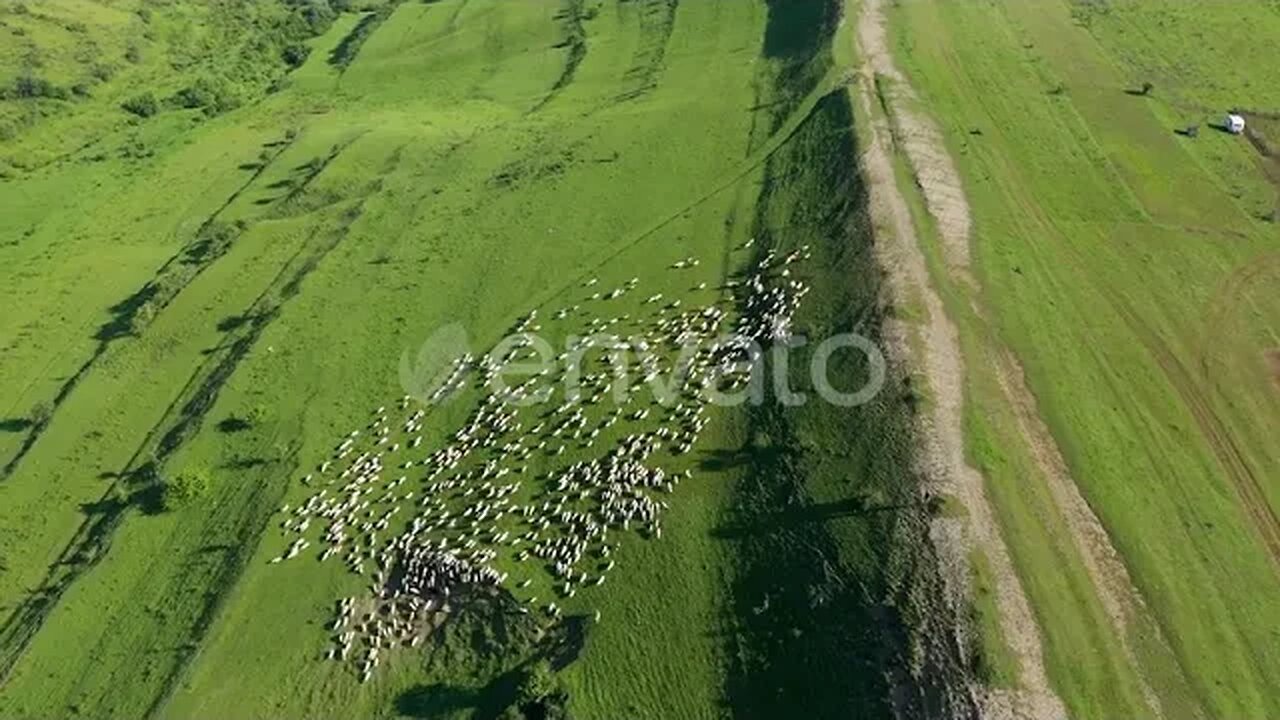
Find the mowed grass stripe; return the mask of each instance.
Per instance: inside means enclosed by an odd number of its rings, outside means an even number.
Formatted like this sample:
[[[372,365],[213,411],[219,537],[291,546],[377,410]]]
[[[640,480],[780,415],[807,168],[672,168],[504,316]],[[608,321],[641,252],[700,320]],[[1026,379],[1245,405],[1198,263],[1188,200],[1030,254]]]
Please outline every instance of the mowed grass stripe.
[[[186,387],[138,451],[136,463],[153,455],[162,467],[168,459],[203,422],[223,383],[236,371],[244,354],[254,347],[254,341],[273,318],[321,257],[346,236],[350,223],[359,217],[350,206],[335,207],[330,223],[307,232],[302,243],[281,263],[263,263],[264,268],[278,268],[268,284],[242,311],[250,321],[229,334],[195,371]],[[153,702],[165,691],[164,679],[173,672],[163,669],[170,656],[162,653],[147,668],[149,682],[135,681],[132,693],[121,695],[106,690],[94,701],[107,704],[110,714],[132,715],[143,711],[148,705],[129,705],[128,702]],[[204,605],[187,605],[162,613],[149,631],[172,635],[171,626],[198,621],[199,617],[183,616],[181,610],[200,611]],[[51,649],[56,664],[65,645],[59,637],[76,626],[64,617],[59,606],[51,620],[54,631],[38,637],[55,641]],[[124,636],[108,632],[101,638],[96,656],[110,655],[110,644],[122,641],[132,646],[148,643],[148,631]],[[94,670],[106,670],[109,666],[97,664],[72,676],[78,683],[66,692],[69,697],[93,691]],[[160,589],[153,562],[135,590],[122,597],[143,597]],[[227,274],[244,269],[233,262],[218,267],[221,282],[211,281],[211,287],[225,287]],[[131,602],[125,604],[124,612],[143,612],[157,619],[153,606]],[[40,664],[41,648],[36,646],[16,671],[20,675],[31,663]],[[231,581],[217,562],[204,571],[219,581]],[[104,547],[93,555],[94,563],[99,562],[114,538],[99,539]],[[231,552],[226,561],[232,567],[243,562],[242,556]],[[179,660],[191,653],[184,646],[173,656]],[[88,619],[99,624],[108,618],[96,613]],[[243,508],[256,511],[261,519],[264,509],[257,504]],[[181,559],[178,553],[164,553],[163,559]],[[148,489],[133,486],[133,498]],[[201,584],[189,581],[184,587],[189,591]],[[241,543],[225,543],[225,548],[238,548]],[[257,491],[258,484],[249,484],[248,488]],[[74,605],[76,593],[67,600]],[[240,465],[232,462],[231,468],[242,469]],[[120,655],[132,658],[132,651]],[[227,589],[222,584],[209,587]],[[75,642],[88,644],[82,637]],[[120,501],[131,502],[127,496]]]
[[[1272,650],[1263,628],[1277,612],[1274,571],[1228,478],[1168,376],[1129,325],[1134,321],[1159,337],[1183,363],[1195,362],[1199,319],[1222,278],[1264,247],[1257,229],[1178,144],[1144,100],[1124,94],[1125,79],[1079,28],[1071,28],[1065,5],[1050,3],[1031,18],[1029,8],[915,3],[898,12],[904,60],[936,117],[951,118],[947,128],[976,212],[975,250],[1000,339],[1014,347],[1026,367],[1028,381],[1082,491],[1103,521],[1177,660],[1171,664],[1136,622],[1134,646],[1153,654],[1141,661],[1149,679],[1183,713],[1199,705],[1212,716],[1266,716]],[[1219,359],[1242,381],[1233,391],[1219,385],[1212,405],[1254,468],[1270,468],[1275,461],[1255,428],[1276,426],[1275,408],[1258,407],[1240,388],[1258,384],[1247,344],[1234,339],[1220,349]],[[1053,673],[1061,691],[1085,715],[1108,716],[1101,687],[1069,678],[1076,653],[1062,653]],[[1017,487],[1021,473],[1000,470],[995,449],[1009,445],[990,440],[974,450],[995,472],[993,487]],[[1037,603],[1042,614],[1065,601],[1048,594]],[[1065,621],[1045,631],[1083,637]],[[1196,695],[1178,702],[1184,672]],[[1023,577],[1034,576],[1042,563],[1021,562]],[[1028,535],[1010,534],[1011,542],[1029,550]],[[1182,188],[1196,189],[1197,201],[1182,203]],[[996,492],[998,503],[1014,497]]]

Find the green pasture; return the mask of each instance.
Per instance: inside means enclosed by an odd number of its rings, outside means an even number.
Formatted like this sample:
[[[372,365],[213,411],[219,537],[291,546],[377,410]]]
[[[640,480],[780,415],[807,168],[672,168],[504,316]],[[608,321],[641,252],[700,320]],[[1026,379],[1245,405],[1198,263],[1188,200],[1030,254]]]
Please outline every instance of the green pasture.
[[[974,213],[973,257],[982,288],[977,294],[949,281],[936,247],[931,245],[932,266],[962,333],[968,363],[969,453],[983,470],[1006,538],[1041,627],[1051,681],[1076,717],[1144,716],[1150,712],[1137,684],[1141,676],[1155,692],[1165,717],[1262,717],[1275,714],[1277,595],[1275,528],[1280,458],[1271,439],[1280,427],[1280,409],[1265,353],[1275,346],[1280,307],[1262,288],[1274,282],[1276,226],[1260,218],[1260,204],[1274,196],[1248,141],[1204,127],[1194,139],[1173,134],[1191,119],[1217,120],[1216,103],[1274,109],[1262,64],[1243,57],[1227,71],[1210,69],[1239,15],[1259,19],[1250,32],[1266,34],[1276,17],[1260,4],[1112,3],[946,3],[917,1],[898,4],[890,13],[899,58],[957,159]],[[1041,411],[1086,499],[1102,520],[1147,605],[1127,630],[1132,664],[1113,635],[1061,519],[1018,437],[1013,410],[1005,404],[987,358],[1004,345],[1016,351]],[[1150,76],[1156,90],[1147,96],[1128,93]],[[1178,17],[1177,23],[1133,19],[1146,13]]]
[[[848,329],[877,334],[876,292],[851,113],[830,52],[839,3],[440,0],[357,4],[313,24],[298,68],[280,61],[298,29],[284,3],[41,3],[44,16],[81,17],[103,56],[138,50],[86,96],[0,100],[0,204],[17,209],[0,217],[0,464],[0,715],[7,717],[494,717],[510,703],[510,677],[540,651],[530,626],[469,617],[431,646],[398,654],[363,686],[348,666],[321,661],[334,600],[364,585],[334,564],[266,563],[283,549],[275,510],[310,493],[295,482],[372,409],[402,396],[399,368],[438,327],[460,323],[478,351],[497,341],[523,313],[580,302],[587,277],[608,288],[638,276],[641,290],[699,302],[752,258],[738,247],[755,236],[757,251],[813,246],[816,258],[805,270],[815,288],[798,320],[814,335]],[[673,496],[663,540],[624,542],[610,584],[581,596],[575,613],[602,612],[559,677],[574,717],[711,717],[888,713],[887,669],[908,678],[910,637],[926,620],[911,611],[912,593],[933,577],[906,461],[908,404],[896,385],[869,408],[723,411],[688,462],[695,475]],[[30,25],[42,66],[0,55],[5,73],[44,72],[59,87],[90,70],[50,19],[5,8],[5,28]],[[211,495],[178,511],[160,512],[155,494],[164,479],[185,471],[209,476]],[[232,99],[196,108],[171,100],[202,76]],[[424,447],[444,440],[467,415],[462,404],[433,413]],[[142,118],[119,107],[145,90],[161,100],[158,113]],[[695,272],[671,273],[670,264],[691,254],[703,260]],[[851,377],[864,371],[854,357],[832,366]]]

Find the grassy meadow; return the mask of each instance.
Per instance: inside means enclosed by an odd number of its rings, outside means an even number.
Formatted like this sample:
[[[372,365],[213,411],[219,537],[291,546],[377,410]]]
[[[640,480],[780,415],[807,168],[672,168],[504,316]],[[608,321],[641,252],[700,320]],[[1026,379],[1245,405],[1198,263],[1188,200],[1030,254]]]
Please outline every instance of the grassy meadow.
[[[985,474],[1003,534],[1040,625],[1050,680],[1074,717],[1266,717],[1275,716],[1280,616],[1277,531],[1280,405],[1269,355],[1276,348],[1280,307],[1275,296],[1275,185],[1257,138],[1232,136],[1215,128],[1229,108],[1247,109],[1266,133],[1266,116],[1279,108],[1264,58],[1280,18],[1268,3],[1091,2],[959,3],[909,0],[889,10],[897,58],[943,132],[960,169],[973,215],[974,287],[952,279],[935,238],[927,245],[935,279],[961,332],[968,372],[968,453]],[[994,372],[1005,347],[1017,354],[1036,404],[1084,497],[1101,520],[1144,602],[1121,637],[1110,630],[1106,613]],[[930,221],[917,199],[917,225],[930,237]],[[987,644],[999,647],[998,627],[984,627]]]
[[[816,258],[803,271],[815,289],[796,321],[810,336],[849,329],[876,336],[879,310],[852,113],[832,48],[841,2],[605,0],[185,3],[3,0],[0,31],[18,38],[0,51],[0,204],[0,466],[0,717],[495,717],[510,710],[513,678],[557,631],[499,617],[464,617],[419,651],[398,653],[364,685],[347,666],[322,661],[333,602],[363,583],[333,564],[267,562],[282,551],[276,510],[309,494],[296,481],[372,408],[402,396],[399,368],[438,327],[460,324],[478,350],[493,344],[527,311],[577,302],[587,277],[608,288],[635,277],[669,297],[704,302],[756,256],[811,245]],[[937,702],[922,686],[959,679],[963,660],[911,651],[927,620],[913,603],[935,578],[908,464],[910,395],[893,380],[889,391],[868,407],[751,408],[718,413],[686,465],[694,475],[673,497],[663,540],[623,542],[615,580],[568,609],[580,618],[602,611],[556,670],[573,717],[876,717]],[[182,472],[208,477],[208,497],[164,511],[159,490]],[[469,410],[451,405],[430,416],[425,445],[443,443]],[[840,377],[858,378],[866,369],[846,358],[833,366]],[[672,275],[670,264],[689,255],[703,260],[696,270]]]

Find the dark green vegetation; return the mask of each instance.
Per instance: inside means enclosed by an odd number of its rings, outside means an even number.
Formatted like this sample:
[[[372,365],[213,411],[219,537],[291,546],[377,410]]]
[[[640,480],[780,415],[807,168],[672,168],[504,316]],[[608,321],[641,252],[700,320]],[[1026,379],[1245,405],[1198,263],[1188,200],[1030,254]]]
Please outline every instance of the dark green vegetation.
[[[810,373],[813,345],[792,352],[786,369],[790,387],[809,396],[801,407],[784,407],[776,396],[749,410],[741,429],[744,445],[725,461],[742,464],[744,477],[736,484],[727,523],[718,533],[728,539],[735,561],[734,601],[737,631],[728,698],[739,715],[767,718],[788,716],[799,708],[812,717],[876,717],[886,712],[885,701],[895,681],[915,688],[897,698],[904,710],[918,717],[925,708],[939,712],[932,690],[960,681],[958,658],[924,649],[916,666],[902,652],[918,624],[944,619],[923,617],[910,593],[937,594],[941,589],[920,584],[932,567],[924,535],[929,512],[910,479],[911,441],[907,423],[910,392],[903,378],[891,376],[873,404],[847,409],[819,400]],[[865,215],[866,196],[854,166],[843,159],[856,155],[848,95],[836,91],[824,97],[790,142],[770,158],[756,211],[755,234],[765,248],[784,252],[809,244],[816,250],[812,265],[831,270],[816,277],[813,291],[796,319],[799,332],[814,343],[838,333],[855,332],[878,339],[880,279]],[[829,371],[842,393],[856,391],[870,377],[865,357],[857,353],[836,354]],[[924,676],[909,684],[904,680],[918,670]]]
[[[58,2],[3,7],[0,83],[15,88],[0,103],[0,203],[13,210],[0,218],[0,461],[0,717],[557,717],[886,716],[891,692],[912,708],[935,706],[963,664],[919,634],[941,618],[919,598],[935,594],[923,520],[907,464],[909,397],[898,379],[868,408],[759,408],[718,414],[690,463],[696,475],[673,496],[662,541],[631,541],[618,549],[619,572],[597,596],[602,623],[575,615],[552,627],[510,615],[503,603],[471,609],[416,652],[399,653],[362,686],[348,667],[321,661],[333,598],[358,591],[359,580],[328,564],[266,562],[280,552],[274,510],[311,492],[295,483],[368,408],[401,395],[398,363],[437,328],[457,321],[480,348],[492,343],[528,308],[563,303],[592,275],[611,288],[634,276],[674,299],[734,277],[751,257],[735,249],[754,236],[761,251],[812,245],[811,294],[798,320],[812,337],[849,327],[875,337],[880,315],[851,112],[831,50],[839,3],[641,0],[370,2]],[[468,407],[432,416],[425,443],[437,443],[457,427]],[[831,369],[856,387],[865,371],[851,354]],[[671,277],[665,268],[691,254],[704,260],[697,270]]]

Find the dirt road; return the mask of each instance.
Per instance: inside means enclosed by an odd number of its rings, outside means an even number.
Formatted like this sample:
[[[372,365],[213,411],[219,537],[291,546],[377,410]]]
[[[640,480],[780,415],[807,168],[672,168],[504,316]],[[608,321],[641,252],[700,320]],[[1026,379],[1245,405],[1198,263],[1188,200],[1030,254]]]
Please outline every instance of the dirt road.
[[[933,403],[921,419],[922,444],[920,461],[931,492],[956,497],[965,507],[967,519],[937,518],[931,533],[945,562],[954,603],[968,603],[969,553],[975,547],[985,554],[993,571],[1001,629],[1020,666],[1020,689],[999,691],[974,687],[986,718],[1065,718],[1065,708],[1048,684],[1038,627],[993,516],[982,476],[965,458],[962,424],[964,370],[957,332],[931,282],[907,204],[896,183],[893,169],[894,131],[887,118],[876,112],[876,75],[892,80],[891,87],[880,87],[897,121],[903,151],[917,171],[928,209],[938,221],[948,264],[963,272],[969,265],[970,212],[958,176],[935,125],[903,105],[915,99],[904,76],[898,71],[889,52],[881,0],[864,0],[862,15],[858,18],[857,37],[863,65],[858,80],[859,103],[873,121],[865,133],[862,165],[869,184],[872,219],[877,232],[877,253],[887,274],[894,305],[921,305],[927,318],[914,328],[895,320],[888,329],[896,359],[924,374]]]
[[[863,163],[871,188],[873,215],[879,234],[877,244],[896,302],[923,305],[928,318],[917,327],[897,329],[898,351],[908,364],[923,374],[935,400],[924,426],[923,462],[937,491],[956,496],[966,508],[968,521],[939,519],[934,533],[942,551],[953,558],[954,587],[966,591],[968,550],[975,547],[987,555],[995,577],[1001,631],[1020,663],[1020,689],[1010,692],[986,691],[983,706],[987,718],[1064,718],[1066,709],[1047,683],[1039,631],[988,502],[983,476],[965,460],[962,424],[964,368],[956,331],[931,283],[907,205],[894,179],[892,153],[903,153],[919,183],[927,209],[937,224],[950,281],[977,290],[970,268],[971,212],[958,174],[936,125],[918,110],[919,101],[907,78],[897,69],[889,50],[882,0],[865,0],[856,34],[863,64],[859,80],[860,101],[873,122],[867,133]],[[1148,610],[1100,520],[1080,492],[1024,378],[1020,363],[1011,351],[1000,346],[995,370],[1004,400],[1012,410],[1021,437],[1063,519],[1109,619],[1142,683],[1145,699],[1157,716],[1162,716],[1160,701],[1147,683],[1129,641],[1128,629],[1137,616]],[[874,112],[876,99],[885,104],[889,117]],[[877,86],[877,77],[890,80]],[[1165,637],[1153,639],[1167,646]]]

